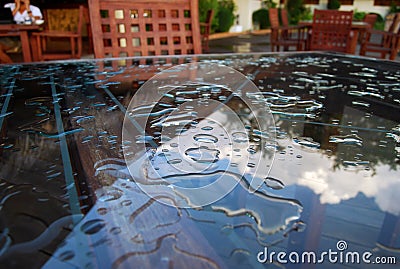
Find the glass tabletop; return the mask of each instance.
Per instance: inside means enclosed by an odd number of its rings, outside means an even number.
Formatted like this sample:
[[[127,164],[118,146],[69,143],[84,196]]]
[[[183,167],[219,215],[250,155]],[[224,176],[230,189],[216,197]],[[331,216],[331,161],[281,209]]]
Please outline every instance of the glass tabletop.
[[[2,268],[208,268],[394,268],[400,257],[400,208],[396,200],[400,187],[399,175],[400,155],[400,65],[394,62],[326,53],[256,53],[68,61],[20,65],[1,65],[0,128],[0,263]]]

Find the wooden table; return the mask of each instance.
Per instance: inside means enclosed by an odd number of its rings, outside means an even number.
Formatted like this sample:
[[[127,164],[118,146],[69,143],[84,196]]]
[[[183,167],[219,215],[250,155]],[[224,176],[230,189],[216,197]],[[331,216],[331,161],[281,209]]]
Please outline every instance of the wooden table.
[[[353,21],[352,24],[351,29],[354,34],[352,41],[350,50],[352,54],[355,54],[356,50],[357,43],[358,39],[359,36],[363,36],[366,31],[370,26],[368,23],[361,21]],[[312,29],[312,21],[310,20],[306,20],[308,21],[301,21],[300,20],[299,25],[304,26],[310,29]]]
[[[23,57],[24,62],[31,62],[37,60],[36,53],[37,55],[37,46],[35,41],[30,39],[29,32],[36,31],[40,30],[40,25],[36,25],[14,24],[2,24],[0,27],[0,36],[19,36],[21,41]]]

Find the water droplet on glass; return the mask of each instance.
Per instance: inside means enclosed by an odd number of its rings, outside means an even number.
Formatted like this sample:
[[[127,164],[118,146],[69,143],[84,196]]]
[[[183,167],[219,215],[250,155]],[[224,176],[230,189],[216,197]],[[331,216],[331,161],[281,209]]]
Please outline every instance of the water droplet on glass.
[[[133,203],[132,202],[131,200],[125,200],[121,202],[121,205],[124,206],[129,206]]]
[[[320,144],[317,142],[313,141],[313,139],[308,137],[301,137],[297,138],[293,138],[293,143],[294,143],[303,147],[309,148],[312,149],[318,149],[320,148]]]
[[[354,134],[353,135],[343,136],[330,136],[329,138],[329,142],[334,143],[338,143],[348,145],[353,145],[362,146],[363,141],[362,140],[361,138]]]
[[[268,178],[265,178],[265,184],[269,187],[275,190],[283,189],[284,187],[284,186],[283,182],[278,179],[270,177],[266,177]]]
[[[256,167],[256,164],[252,163],[248,163],[247,165],[249,168],[253,168]]]
[[[103,219],[94,219],[86,222],[81,226],[81,231],[85,233],[90,235],[94,234],[98,232],[106,225]]]
[[[97,211],[99,215],[103,215],[107,214],[108,210],[107,208],[101,207],[103,208],[98,208]]]
[[[194,161],[201,163],[214,163],[218,161],[219,157],[220,151],[216,149],[211,149],[207,147],[203,146],[202,147],[196,148],[190,148],[185,151],[185,154],[191,158]]]
[[[167,163],[173,165],[174,164],[178,164],[182,162],[182,160],[180,159],[171,159],[173,160],[168,160]]]
[[[106,202],[116,200],[120,198],[123,194],[124,193],[120,190],[116,188],[106,188],[103,192],[99,197],[99,201],[104,202]]]
[[[213,129],[213,127],[209,126],[205,126],[201,128],[201,130],[208,131],[214,130]]]
[[[120,227],[114,227],[110,229],[110,233],[114,235],[116,235],[120,233],[122,232],[120,231],[122,231]]]
[[[73,259],[75,255],[73,251],[66,251],[62,253],[59,256],[59,260],[63,261],[67,261]]]
[[[243,132],[234,132],[233,134],[232,132],[233,141],[239,143],[245,143],[249,142],[249,138],[247,133]]]
[[[212,135],[206,134],[197,134],[192,138],[196,141],[199,142],[210,143],[214,143],[218,142],[218,138]]]

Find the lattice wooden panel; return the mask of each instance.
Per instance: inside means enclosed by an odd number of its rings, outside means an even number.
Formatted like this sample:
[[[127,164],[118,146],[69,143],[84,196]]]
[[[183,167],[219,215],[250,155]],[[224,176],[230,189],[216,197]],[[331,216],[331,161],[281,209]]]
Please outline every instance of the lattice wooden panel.
[[[48,26],[49,30],[68,31],[76,31],[79,19],[79,10],[80,9],[77,8],[73,9],[47,9],[43,10],[43,15],[45,16],[45,20]]]
[[[351,36],[350,36],[352,21],[352,11],[323,10],[315,10],[314,15],[312,27],[312,33],[311,42],[310,46],[311,50],[325,50],[341,52],[348,52],[351,41]]]
[[[141,56],[164,55],[195,54],[201,53],[201,43],[198,16],[198,7],[197,0],[181,0],[177,1],[159,0],[149,0],[145,1],[141,0],[89,0],[89,4],[94,45],[95,58],[112,57]]]

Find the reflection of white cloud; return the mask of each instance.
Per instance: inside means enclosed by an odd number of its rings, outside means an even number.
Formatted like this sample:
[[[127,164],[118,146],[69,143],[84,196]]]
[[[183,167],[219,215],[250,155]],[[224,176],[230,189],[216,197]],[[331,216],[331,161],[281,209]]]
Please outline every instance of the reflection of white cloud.
[[[326,181],[327,173],[321,169],[319,169],[315,171],[310,171],[304,172],[302,176],[299,179],[298,184],[307,186],[311,189],[317,194],[320,194],[326,191],[328,187],[328,185]]]
[[[310,171],[304,172],[297,182],[297,184],[309,187],[311,189],[317,194],[320,195],[320,203],[326,203],[333,204],[340,203],[340,201],[344,199],[348,199],[355,196],[358,193],[352,189],[351,193],[342,191],[342,188],[335,188],[337,182],[339,181],[339,184],[342,184],[341,180],[335,180],[331,178],[332,174],[328,172],[329,170],[320,168],[315,171]]]
[[[384,188],[382,188],[380,192],[378,192],[375,198],[376,203],[379,205],[382,210],[386,211],[395,215],[400,215],[400,208],[396,198],[399,194],[400,190],[400,182],[391,182],[391,184],[389,184]]]
[[[341,168],[333,169],[335,163],[334,159],[326,155],[315,152],[308,152],[299,148],[299,152],[295,152],[280,161],[275,161],[270,175],[283,181],[286,186],[291,185],[298,185],[305,186],[311,189],[315,194],[320,195],[320,202],[327,204],[336,204],[355,197],[362,192],[365,196],[373,198],[381,210],[397,215],[400,215],[400,203],[394,203],[396,197],[400,192],[400,183],[398,171],[394,171],[387,165],[376,165],[374,171],[369,170],[345,169]],[[279,140],[280,146],[286,146],[291,145],[291,141],[287,140]],[[301,159],[296,159],[293,157],[299,154],[303,155]]]

